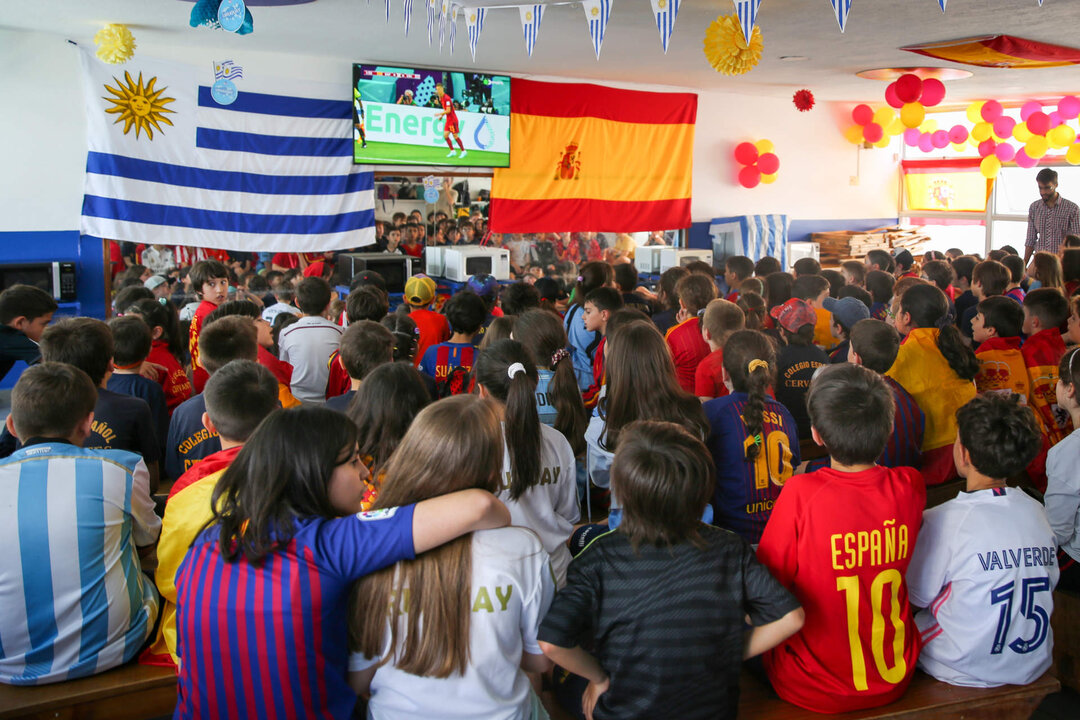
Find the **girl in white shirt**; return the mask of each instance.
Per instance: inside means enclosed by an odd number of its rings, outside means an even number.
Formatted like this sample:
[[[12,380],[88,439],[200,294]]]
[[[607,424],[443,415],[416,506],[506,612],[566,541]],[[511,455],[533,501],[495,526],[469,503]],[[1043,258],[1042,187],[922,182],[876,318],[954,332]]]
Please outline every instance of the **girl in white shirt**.
[[[1059,407],[1069,412],[1075,430],[1048,451],[1046,466],[1048,483],[1044,499],[1047,516],[1058,543],[1058,564],[1061,573],[1057,589],[1080,590],[1080,475],[1075,471],[1080,459],[1080,398],[1076,397],[1080,378],[1080,348],[1073,347],[1064,354],[1059,367],[1059,378],[1056,388],[1056,398]]]

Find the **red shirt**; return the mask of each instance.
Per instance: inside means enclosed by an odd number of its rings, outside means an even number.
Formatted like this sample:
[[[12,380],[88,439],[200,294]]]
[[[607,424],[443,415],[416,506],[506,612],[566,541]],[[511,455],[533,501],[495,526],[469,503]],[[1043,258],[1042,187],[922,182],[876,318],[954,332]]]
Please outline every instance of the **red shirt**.
[[[680,386],[687,392],[693,393],[695,388],[695,375],[698,365],[712,350],[702,337],[698,317],[693,317],[668,330],[665,338],[671,352],[675,366],[676,376]]]
[[[436,312],[426,309],[413,307],[409,316],[416,324],[419,332],[419,336],[416,354],[414,360],[414,365],[418,365],[427,349],[432,346],[449,340],[451,333],[449,323],[444,316]]]
[[[595,407],[600,395],[600,390],[604,381],[604,352],[606,337],[602,337],[594,352],[593,361],[593,384],[582,393],[584,402],[586,409],[591,409]]]
[[[299,268],[300,264],[299,255],[295,253],[285,253],[283,252],[274,254],[271,260],[272,265],[275,265],[289,269]]]
[[[916,469],[875,467],[855,474],[828,469],[790,477],[775,504],[758,548],[758,557],[781,583],[794,592],[807,613],[802,630],[762,657],[773,687],[782,699],[813,711],[835,713],[884,705],[900,698],[914,673],[918,654],[918,634],[909,604],[905,576],[921,523],[926,494],[922,476]]]
[[[199,360],[198,338],[207,315],[214,311],[218,306],[204,299],[198,307],[191,322],[189,330],[189,351],[192,363],[192,384],[196,394],[201,393],[209,377],[208,373]]]
[[[172,499],[177,493],[195,482],[229,466],[243,447],[239,446],[216,452],[197,462],[177,479],[168,493],[167,501]]]
[[[336,350],[331,355],[328,361],[329,374],[326,395],[326,399],[342,395],[351,390],[351,379],[344,367],[341,359],[340,352]]]
[[[165,371],[159,374],[157,381],[162,387],[165,395],[166,405],[170,415],[177,405],[190,398],[192,390],[191,383],[184,369],[168,349],[167,342],[161,339],[152,341],[152,347],[146,361],[166,367]]]
[[[726,396],[730,393],[723,381],[723,353],[722,348],[709,353],[698,365],[695,373],[694,394],[700,397],[709,397],[713,398]]]
[[[449,94],[444,94],[440,101],[443,109],[446,114],[445,119],[448,124],[456,124],[458,121],[452,99]]]

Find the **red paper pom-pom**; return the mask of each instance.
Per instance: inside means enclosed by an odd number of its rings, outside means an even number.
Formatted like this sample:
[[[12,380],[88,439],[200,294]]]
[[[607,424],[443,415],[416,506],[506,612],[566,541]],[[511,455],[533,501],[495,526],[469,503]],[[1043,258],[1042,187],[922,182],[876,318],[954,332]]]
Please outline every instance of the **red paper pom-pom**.
[[[795,106],[799,111],[804,112],[808,111],[814,107],[815,101],[813,93],[805,88],[794,93],[793,102]]]

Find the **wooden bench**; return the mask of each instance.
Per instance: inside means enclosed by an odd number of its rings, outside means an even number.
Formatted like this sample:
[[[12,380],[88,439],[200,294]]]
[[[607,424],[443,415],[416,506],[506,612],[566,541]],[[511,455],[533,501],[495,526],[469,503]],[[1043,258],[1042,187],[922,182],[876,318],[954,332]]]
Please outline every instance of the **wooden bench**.
[[[1060,590],[1053,593],[1054,609],[1051,619],[1054,641],[1054,659],[1055,673],[1062,685],[1080,693],[1080,594]]]
[[[63,720],[146,720],[165,716],[171,717],[177,701],[177,681],[175,671],[170,668],[133,664],[129,664],[98,675],[71,681],[38,686],[22,686],[0,685],[0,720],[12,718]]]
[[[764,680],[746,672],[742,674],[738,717],[759,720],[820,720],[826,717],[836,720],[864,720],[877,719],[900,720],[1026,720],[1046,696],[1059,691],[1061,686],[1057,679],[1048,672],[1027,686],[1008,685],[989,689],[959,687],[940,682],[918,670],[905,694],[897,702],[877,708],[825,716],[782,701]]]

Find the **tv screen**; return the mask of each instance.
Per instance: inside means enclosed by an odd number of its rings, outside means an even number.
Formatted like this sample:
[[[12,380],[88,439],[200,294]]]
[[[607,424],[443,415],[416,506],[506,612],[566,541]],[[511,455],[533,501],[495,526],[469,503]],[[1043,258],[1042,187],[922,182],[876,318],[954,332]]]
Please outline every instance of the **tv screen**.
[[[360,64],[353,64],[354,163],[359,164],[424,165],[467,167],[510,167],[510,76],[432,69]]]
[[[391,294],[399,294],[404,292],[405,284],[409,277],[408,266],[405,258],[401,256],[396,257],[392,254],[383,259],[366,259],[366,270],[377,272],[383,277],[386,284],[387,292]]]

